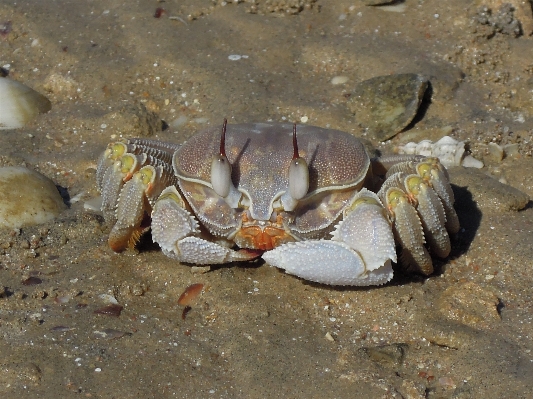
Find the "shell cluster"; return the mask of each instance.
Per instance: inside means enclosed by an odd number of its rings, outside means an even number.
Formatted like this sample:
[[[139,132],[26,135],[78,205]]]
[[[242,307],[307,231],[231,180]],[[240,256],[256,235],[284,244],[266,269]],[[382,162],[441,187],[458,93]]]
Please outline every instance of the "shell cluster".
[[[411,142],[397,147],[397,152],[400,154],[415,154],[430,157],[437,157],[445,167],[457,166],[461,166],[479,168],[483,168],[484,163],[465,153],[465,148],[464,141],[458,141],[449,136],[445,136],[433,143],[431,140],[423,140],[418,143]]]

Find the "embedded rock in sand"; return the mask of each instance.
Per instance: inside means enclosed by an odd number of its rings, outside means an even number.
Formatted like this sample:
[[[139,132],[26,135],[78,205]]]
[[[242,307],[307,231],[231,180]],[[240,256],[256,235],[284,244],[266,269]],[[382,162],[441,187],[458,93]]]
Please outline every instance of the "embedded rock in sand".
[[[359,83],[355,88],[352,96],[347,105],[355,115],[356,121],[368,130],[371,137],[380,141],[385,141],[397,134],[410,124],[417,113],[428,85],[428,80],[420,75],[409,73],[375,77]]]
[[[0,170],[0,227],[18,228],[23,226],[43,223],[56,217],[66,206],[55,185],[51,180],[39,173],[23,167],[2,167]]]

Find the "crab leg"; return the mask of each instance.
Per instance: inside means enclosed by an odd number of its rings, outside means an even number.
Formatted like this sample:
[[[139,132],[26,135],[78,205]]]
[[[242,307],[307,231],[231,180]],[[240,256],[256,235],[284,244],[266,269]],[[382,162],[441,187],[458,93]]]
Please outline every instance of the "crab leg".
[[[415,197],[417,210],[421,220],[426,239],[432,250],[438,257],[445,258],[449,255],[451,248],[450,238],[445,227],[446,221],[446,217],[445,210],[440,199],[432,188],[428,186],[424,179],[416,175],[408,175],[404,180],[406,190]]]
[[[396,256],[393,236],[390,224],[385,214],[383,206],[377,196],[366,189],[362,189],[355,197],[345,213],[344,221],[340,222],[333,234],[332,240],[303,241],[285,244],[263,254],[263,259],[272,265],[283,269],[288,273],[293,274],[305,279],[325,284],[361,286],[384,284],[392,278],[393,274],[391,261],[396,262]]]
[[[221,264],[236,261],[244,261],[253,259],[258,257],[260,253],[253,251],[244,250],[236,251],[223,245],[201,238],[199,226],[196,220],[186,208],[185,202],[175,187],[171,186],[166,188],[155,203],[152,214],[152,239],[159,244],[164,254],[181,262],[199,264]]]
[[[132,178],[125,183],[119,195],[116,210],[116,221],[110,233],[108,241],[111,248],[116,252],[122,251],[128,247],[133,247],[147,228],[143,228],[141,225],[146,213],[150,214],[151,206],[164,188],[173,182],[173,175],[161,165],[155,167],[151,165],[146,165],[134,174]]]
[[[101,190],[102,194],[102,204],[101,209],[104,215],[105,220],[109,223],[116,223],[116,207],[119,200],[119,196],[124,185],[124,183],[131,179],[134,173],[138,171],[146,160],[146,155],[137,155],[126,153],[118,160],[106,170],[103,178]]]
[[[382,199],[389,212],[392,221],[394,234],[402,249],[402,263],[408,267],[414,266],[418,272],[428,275],[433,272],[433,267],[431,257],[424,245],[425,239],[422,224],[415,208],[411,205],[409,197],[402,189],[397,187],[391,178],[387,182],[391,186],[385,186],[378,192],[378,196]]]
[[[427,183],[436,193],[440,199],[445,211],[446,219],[446,230],[452,234],[459,232],[460,225],[457,214],[453,206],[454,202],[454,195],[449,182],[449,178],[446,169],[442,166],[437,158],[422,158],[419,156],[414,156],[414,160],[409,161],[396,164],[390,167],[387,172],[387,179],[399,172],[410,174],[417,174],[424,179]],[[386,165],[383,162],[378,165]],[[394,160],[395,157],[388,157]],[[406,157],[404,154],[400,157]]]

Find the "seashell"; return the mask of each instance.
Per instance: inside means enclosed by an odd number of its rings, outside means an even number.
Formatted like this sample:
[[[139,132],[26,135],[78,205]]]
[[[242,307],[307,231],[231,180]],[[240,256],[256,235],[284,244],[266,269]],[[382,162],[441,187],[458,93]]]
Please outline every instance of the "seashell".
[[[445,167],[457,166],[461,166],[479,168],[483,168],[483,163],[469,155],[465,155],[465,149],[463,140],[460,142],[449,136],[444,136],[441,139],[434,143],[429,140],[423,140],[418,143],[411,142],[397,147],[397,152],[400,154],[415,154],[430,157],[437,157]]]
[[[433,142],[429,140],[423,140],[415,146],[415,154],[426,156],[433,156]]]
[[[512,143],[514,144],[508,144],[503,147],[503,149],[505,157],[515,157],[519,156],[519,145],[516,143]]]
[[[483,162],[476,159],[470,155],[466,155],[463,159],[461,163],[461,166],[467,167],[480,169],[484,166]]]
[[[448,136],[445,136],[433,144],[433,155],[438,157],[441,162],[444,166],[455,166],[460,165],[464,155],[465,150],[464,146],[464,142],[460,142]]]
[[[48,112],[51,108],[51,103],[47,98],[29,87],[19,82],[4,77],[0,77],[0,130],[20,128],[33,119],[39,114]]]
[[[488,144],[488,150],[490,155],[495,161],[500,162],[502,161],[504,154],[504,150],[499,144],[491,142],[489,143]]]
[[[19,228],[23,226],[39,224],[53,219],[61,212],[67,208],[53,181],[37,172],[23,167],[2,167],[0,170],[0,227]]]

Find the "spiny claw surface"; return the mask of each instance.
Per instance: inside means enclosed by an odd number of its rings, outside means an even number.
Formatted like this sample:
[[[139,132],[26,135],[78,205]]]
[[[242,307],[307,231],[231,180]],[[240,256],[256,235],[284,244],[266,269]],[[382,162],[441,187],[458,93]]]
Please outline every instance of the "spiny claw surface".
[[[164,189],[154,206],[152,217],[152,239],[159,244],[166,255],[182,262],[200,264],[220,264],[235,261],[243,261],[258,258],[258,253],[250,251],[236,251],[228,247],[215,242],[208,241],[198,236],[200,232],[198,223],[188,210],[180,194],[173,185]]]
[[[384,284],[392,278],[393,274],[390,259],[380,268],[370,271],[366,269],[364,262],[360,255],[346,244],[338,241],[318,240],[289,243],[276,248],[263,254],[262,258],[271,265],[283,269],[288,273],[295,275],[304,279],[320,283],[334,285],[340,285],[363,286]]]

